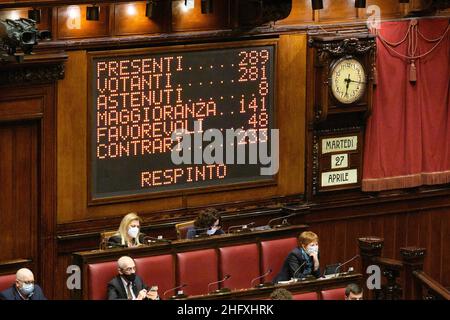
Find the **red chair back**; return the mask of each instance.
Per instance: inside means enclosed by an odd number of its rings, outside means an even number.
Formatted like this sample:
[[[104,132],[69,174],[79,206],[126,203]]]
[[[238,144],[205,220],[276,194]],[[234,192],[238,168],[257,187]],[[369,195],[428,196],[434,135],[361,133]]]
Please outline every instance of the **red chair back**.
[[[260,275],[259,264],[259,254],[257,244],[247,244],[242,245],[219,248],[220,256],[220,278],[223,279],[225,275],[229,274],[231,277],[223,282],[222,286],[233,290],[245,288],[249,288],[252,280]],[[254,284],[260,283],[256,280]]]
[[[261,244],[262,266],[262,273],[266,272],[270,268],[272,269],[272,273],[265,277],[264,282],[271,282],[281,269],[285,259],[291,250],[292,251],[297,245],[297,238],[293,237],[292,238],[278,239],[279,240],[262,241]]]
[[[3,291],[11,287],[15,282],[16,278],[15,274],[9,274],[5,275],[0,275],[0,291]]]
[[[137,258],[135,260],[137,270],[136,272],[143,280],[146,285],[149,286],[158,285],[158,292],[162,300],[163,298],[163,292],[174,287],[175,287],[175,278],[173,256],[169,254],[168,255],[154,256],[149,257]]]
[[[213,249],[205,249],[196,251],[177,253],[178,265],[177,267],[178,283],[187,285],[184,291],[187,295],[193,295],[206,294],[208,291],[208,284],[213,282],[218,281],[218,261],[216,251]],[[210,291],[214,290],[218,288],[217,284],[215,284],[210,286]]]
[[[345,288],[336,288],[338,289],[333,289],[322,291],[321,290],[322,299],[325,300],[345,300]]]
[[[315,292],[307,292],[309,293],[294,294],[293,296],[293,300],[318,300],[318,294]]]
[[[89,289],[88,300],[107,300],[107,286],[108,282],[112,280],[118,273],[117,262],[115,261],[108,262],[98,263],[88,265],[88,285]]]

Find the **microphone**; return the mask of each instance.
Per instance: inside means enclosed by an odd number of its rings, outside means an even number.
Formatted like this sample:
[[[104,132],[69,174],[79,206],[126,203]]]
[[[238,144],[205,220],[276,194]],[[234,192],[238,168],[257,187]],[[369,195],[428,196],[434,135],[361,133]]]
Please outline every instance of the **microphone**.
[[[293,279],[297,279],[296,276],[297,272],[300,271],[301,268],[305,265],[307,261],[304,261],[295,271],[293,274],[292,280]]]
[[[359,257],[359,254],[358,254],[356,255],[342,264],[341,265],[340,263],[336,269],[336,277],[341,273],[337,271],[340,270],[342,266],[343,266],[349,263]]]
[[[163,292],[163,297],[165,297],[168,292],[179,289],[183,288],[187,286],[187,284],[183,284],[178,286],[167,290]],[[181,289],[180,291],[178,291],[176,295],[172,296],[171,299],[186,297]]]
[[[267,224],[269,226],[271,226],[271,223],[275,221],[283,219],[281,225],[277,225],[274,227],[279,227],[287,225],[291,225],[290,224],[287,220],[287,218],[297,215],[297,213],[291,213],[291,214],[284,216],[271,219]]]
[[[172,242],[171,240],[162,238],[157,238],[149,236],[145,236],[143,239],[145,243],[149,244],[153,242],[165,242],[163,243],[171,244]]]
[[[255,281],[265,277],[270,274],[272,273],[272,268],[269,268],[264,274],[253,279],[252,279],[250,288],[251,287],[253,287],[254,280]],[[255,286],[256,287],[263,288],[261,287],[269,286],[269,284],[272,285],[271,281],[270,283],[269,281],[266,285],[266,283],[262,284],[261,283]]]
[[[226,292],[231,291],[227,288],[224,288],[215,290],[214,292],[210,292],[210,286],[216,284],[221,283],[230,278],[231,276],[232,275],[226,274],[223,279],[222,279],[218,281],[212,282],[208,284],[208,292],[211,293],[215,293]]]
[[[255,223],[256,222],[252,222],[250,223],[241,225],[237,225],[229,227],[227,231],[227,233],[230,233],[230,230],[237,229],[236,232],[241,232],[245,230],[246,231],[251,231],[247,228],[250,226],[254,225]]]

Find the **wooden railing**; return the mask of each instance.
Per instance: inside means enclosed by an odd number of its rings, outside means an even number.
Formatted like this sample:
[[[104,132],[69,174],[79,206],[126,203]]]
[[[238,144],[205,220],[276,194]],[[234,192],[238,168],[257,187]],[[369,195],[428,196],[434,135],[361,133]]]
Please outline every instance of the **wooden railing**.
[[[381,252],[383,247],[384,239],[376,237],[358,238],[362,264],[364,281],[367,283],[369,276],[366,272],[369,266],[374,265],[379,267],[384,278],[380,289],[369,290],[368,285],[364,285],[365,295],[368,299],[385,300],[450,300],[450,292],[443,286],[437,282],[423,271],[423,267],[426,250],[425,248],[411,247],[400,248],[400,252],[402,260],[391,259],[381,257]]]

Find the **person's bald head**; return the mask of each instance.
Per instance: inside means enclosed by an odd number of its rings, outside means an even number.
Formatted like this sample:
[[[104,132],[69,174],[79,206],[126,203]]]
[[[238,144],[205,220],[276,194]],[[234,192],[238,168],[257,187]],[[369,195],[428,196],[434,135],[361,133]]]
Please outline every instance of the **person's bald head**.
[[[24,284],[27,284],[34,283],[34,276],[31,270],[26,268],[21,268],[23,269],[19,269],[16,273],[16,286],[18,289],[22,288]]]
[[[34,281],[34,276],[31,270],[27,268],[22,268],[18,270],[16,274],[16,280],[18,280],[22,282],[30,282]]]
[[[131,257],[127,256],[122,256],[124,257],[119,258],[117,262],[118,264],[119,273],[121,274],[135,271],[135,263],[133,259]]]

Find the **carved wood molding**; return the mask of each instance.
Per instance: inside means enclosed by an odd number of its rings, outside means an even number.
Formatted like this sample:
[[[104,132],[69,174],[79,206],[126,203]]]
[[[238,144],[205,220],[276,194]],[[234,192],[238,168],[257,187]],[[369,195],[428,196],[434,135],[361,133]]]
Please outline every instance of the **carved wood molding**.
[[[338,56],[342,56],[348,54],[356,55],[363,54],[376,49],[376,44],[375,37],[371,36],[361,38],[351,37],[343,39],[335,39],[332,37],[320,37],[314,38],[314,37],[309,40],[309,45],[318,49],[319,56],[325,59],[327,54],[334,57]]]
[[[425,248],[410,247],[406,247],[404,248],[400,248],[400,253],[403,258],[404,259],[409,261],[410,260],[415,260],[418,258],[422,258],[425,256],[426,250]]]
[[[38,65],[32,66],[27,66],[14,68],[3,71],[0,74],[0,85],[23,84],[35,84],[46,83],[56,81],[64,78],[64,63],[58,64],[51,64],[39,66]]]
[[[0,85],[13,85],[50,83],[64,78],[65,68],[63,63],[67,60],[67,56],[63,51],[58,53],[45,53],[33,55],[26,55],[23,62],[0,62]]]

